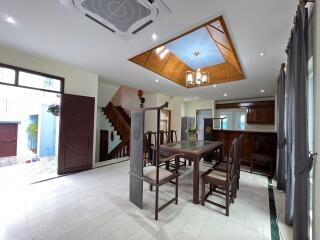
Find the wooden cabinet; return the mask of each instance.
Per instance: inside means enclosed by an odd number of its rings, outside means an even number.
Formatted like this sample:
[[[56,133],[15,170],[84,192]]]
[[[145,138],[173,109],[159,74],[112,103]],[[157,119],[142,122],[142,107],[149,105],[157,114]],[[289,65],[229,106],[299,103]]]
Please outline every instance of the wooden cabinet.
[[[274,124],[274,106],[271,105],[267,106],[260,106],[248,107],[247,110],[247,123],[250,124]]]
[[[243,133],[243,141],[241,147],[240,154],[241,164],[246,166],[250,166],[251,159],[251,155],[253,152],[254,136],[263,136],[267,138],[264,138],[269,140],[263,144],[268,147],[268,154],[272,155],[272,160],[269,164],[269,166],[257,166],[256,169],[267,174],[268,174],[270,167],[270,163],[273,170],[275,167],[276,158],[277,140],[277,133],[271,132],[259,132],[228,130],[213,130],[213,141],[220,141],[224,142],[224,155],[228,157],[229,150],[233,139],[239,137]],[[260,153],[263,154],[265,153]]]

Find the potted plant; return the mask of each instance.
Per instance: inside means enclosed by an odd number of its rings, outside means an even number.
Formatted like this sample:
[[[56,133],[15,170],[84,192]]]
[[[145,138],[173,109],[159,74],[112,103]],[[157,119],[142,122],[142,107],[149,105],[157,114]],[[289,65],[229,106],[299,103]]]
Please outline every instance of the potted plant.
[[[59,116],[60,114],[60,105],[56,104],[51,104],[48,108],[47,112],[51,113],[55,116]]]
[[[31,140],[31,151],[34,153],[38,152],[37,151],[37,145],[38,129],[38,122],[33,122],[28,125],[27,132]]]
[[[197,128],[195,127],[191,127],[193,128],[189,128],[188,133],[189,137],[189,141],[193,143],[195,143],[197,140]]]

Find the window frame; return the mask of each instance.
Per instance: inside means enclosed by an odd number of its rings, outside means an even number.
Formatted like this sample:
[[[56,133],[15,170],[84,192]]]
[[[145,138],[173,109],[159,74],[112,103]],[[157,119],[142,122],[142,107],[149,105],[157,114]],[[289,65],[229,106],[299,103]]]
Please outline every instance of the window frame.
[[[48,74],[41,72],[14,66],[8,64],[0,63],[0,67],[10,69],[15,71],[15,80],[14,84],[8,83],[0,82],[0,84],[10,86],[14,86],[29,89],[38,90],[55,93],[64,93],[64,85],[65,79],[62,77],[55,76],[50,74]],[[53,79],[58,80],[61,82],[60,89],[60,91],[51,90],[42,88],[31,87],[20,85],[19,84],[19,73],[22,72],[23,72],[40,76]]]

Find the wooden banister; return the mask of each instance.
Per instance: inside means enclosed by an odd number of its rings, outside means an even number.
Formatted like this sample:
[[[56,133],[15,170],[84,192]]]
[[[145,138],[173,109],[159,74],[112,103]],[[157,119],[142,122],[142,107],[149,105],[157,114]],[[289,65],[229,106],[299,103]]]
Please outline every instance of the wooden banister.
[[[122,139],[129,138],[130,138],[130,127],[126,120],[120,113],[116,107],[110,102],[105,108],[102,108],[103,111],[107,117],[111,122],[119,133]]]
[[[131,130],[130,126],[127,122],[131,119],[126,119],[117,107],[115,107],[111,102],[109,103],[108,103],[106,107],[102,108],[102,110],[106,116],[112,124],[117,132],[120,134],[121,141],[111,152],[107,154],[106,160],[118,158],[126,156],[128,156],[130,152],[130,130]]]

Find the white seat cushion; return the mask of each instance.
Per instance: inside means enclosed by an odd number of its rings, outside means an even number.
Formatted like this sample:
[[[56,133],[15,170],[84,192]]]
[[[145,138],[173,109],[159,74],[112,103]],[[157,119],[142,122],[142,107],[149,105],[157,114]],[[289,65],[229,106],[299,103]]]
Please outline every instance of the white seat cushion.
[[[143,168],[143,173],[144,177],[146,177],[154,181],[156,181],[156,171],[157,171],[155,166],[148,166]],[[159,181],[160,181],[173,175],[173,173],[162,168],[159,168]]]
[[[206,176],[213,178],[224,181],[226,181],[226,173],[224,172],[213,170]]]

